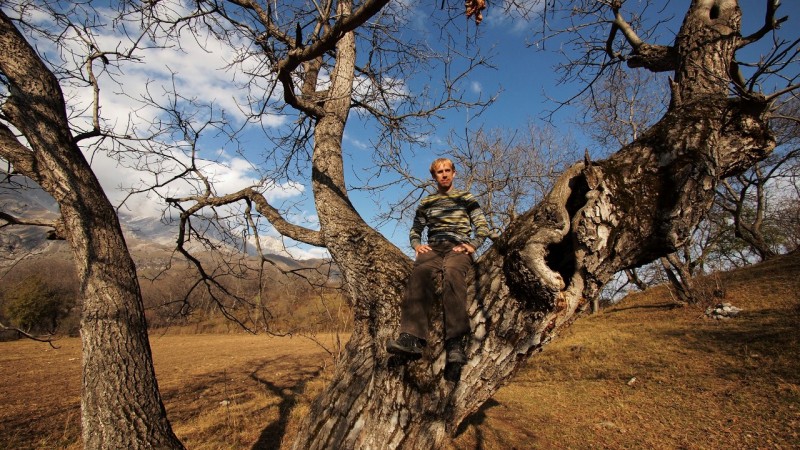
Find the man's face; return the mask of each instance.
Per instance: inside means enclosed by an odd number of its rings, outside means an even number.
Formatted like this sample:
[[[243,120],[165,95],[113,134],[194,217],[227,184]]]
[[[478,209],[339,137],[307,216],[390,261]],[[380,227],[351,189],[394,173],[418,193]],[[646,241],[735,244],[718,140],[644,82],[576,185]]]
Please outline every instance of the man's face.
[[[434,178],[437,184],[437,187],[440,192],[445,192],[449,191],[452,187],[453,180],[455,173],[451,165],[447,163],[441,163],[436,166],[434,172]]]

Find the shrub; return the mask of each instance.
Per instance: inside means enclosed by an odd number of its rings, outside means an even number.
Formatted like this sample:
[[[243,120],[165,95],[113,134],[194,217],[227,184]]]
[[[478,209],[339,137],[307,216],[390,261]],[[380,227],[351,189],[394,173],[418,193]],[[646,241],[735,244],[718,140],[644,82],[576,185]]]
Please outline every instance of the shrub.
[[[11,289],[5,293],[5,314],[11,321],[13,325],[27,332],[45,332],[54,333],[58,327],[59,322],[68,315],[75,302],[74,296],[69,295],[66,291],[50,286],[37,275],[33,275],[19,282]]]

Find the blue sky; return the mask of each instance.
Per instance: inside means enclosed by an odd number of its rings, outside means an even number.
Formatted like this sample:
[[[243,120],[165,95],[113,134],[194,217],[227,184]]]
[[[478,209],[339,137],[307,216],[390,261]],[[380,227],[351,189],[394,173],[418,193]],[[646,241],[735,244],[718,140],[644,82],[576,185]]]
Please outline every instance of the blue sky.
[[[428,139],[430,146],[417,152],[411,168],[416,177],[427,178],[427,167],[434,157],[447,154],[447,137],[453,130],[462,137],[466,127],[470,130],[500,128],[511,130],[524,128],[527,122],[539,120],[556,105],[550,99],[568,99],[582,88],[576,84],[560,84],[554,66],[562,60],[558,40],[549,41],[543,46],[528,46],[535,38],[532,31],[541,30],[541,22],[507,17],[498,4],[490,2],[479,27],[472,23],[466,24],[466,33],[475,40],[468,43],[465,35],[455,44],[461,51],[493,53],[494,69],[481,68],[459,86],[468,98],[486,97],[498,94],[497,100],[482,116],[475,118],[472,111],[449,112]],[[150,50],[144,54],[146,64],[129,64],[116,78],[121,85],[110,84],[110,77],[101,77],[103,114],[111,118],[124,118],[136,107],[130,98],[143,94],[145,87],[171,83],[171,73],[175,74],[174,82],[187,98],[195,96],[214,103],[235,116],[238,105],[245,102],[245,92],[232,83],[230,73],[220,69],[230,60],[230,51],[209,38],[204,51],[186,39],[184,52]],[[258,178],[253,168],[265,146],[270,144],[254,129],[248,136],[248,143],[242,155],[218,142],[212,142],[207,152],[218,156],[219,163],[209,162],[207,170],[218,178],[218,193],[232,192],[254,182]],[[344,143],[346,167],[350,169],[349,179],[356,184],[358,175],[371,165],[370,141],[375,132],[351,114]],[[118,203],[124,197],[118,187],[152,182],[147,176],[128,169],[116,159],[94,153],[91,162],[112,201]],[[277,203],[284,201],[296,204],[292,218],[314,228],[315,214],[307,180],[292,180],[266,190],[268,198]],[[425,33],[433,46],[441,46],[435,26],[428,23],[429,16],[439,13],[440,1],[408,3],[414,10],[412,21],[415,33]],[[363,217],[370,223],[390,197],[403,195],[410,188],[399,186],[383,194],[379,202],[360,191],[351,191],[350,195]],[[576,109],[564,108],[555,115],[553,122],[561,133],[572,135],[581,147],[592,149],[592,143],[575,124]],[[755,31],[763,22],[765,1],[742,0],[745,35]],[[152,196],[141,195],[126,201],[125,212],[138,216],[158,216],[162,207]],[[658,17],[674,16],[672,32],[667,26],[654,44],[672,44],[671,36],[690,2],[671,0]],[[800,29],[800,0],[783,1],[779,15],[790,15],[790,20],[782,26],[787,37],[797,36]],[[407,231],[410,222],[384,224],[379,230],[397,245],[408,252]],[[76,105],[86,104],[92,93],[85,89],[70,87],[65,90]],[[119,37],[110,32],[99,39],[106,48],[114,48]],[[302,247],[292,251],[296,257],[318,256],[321,251]],[[288,119],[269,115],[265,120],[266,126],[280,126]],[[278,252],[283,245],[273,233],[267,247]],[[403,80],[412,92],[421,88],[418,79]],[[537,0],[528,0],[527,5],[535,9],[541,7]],[[139,115],[158,115],[156,111],[139,110]],[[189,186],[174,186],[174,192],[184,192]],[[51,18],[40,16],[33,19],[45,23]],[[628,0],[629,6],[642,4],[637,0]],[[450,6],[460,8],[463,2],[457,1]],[[40,42],[40,48],[47,50],[46,43]]]
[[[467,32],[478,39],[468,44],[464,38],[464,50],[469,51],[471,46],[477,46],[486,51],[493,50],[495,70],[483,69],[474,73],[465,89],[473,91],[478,87],[486,97],[499,92],[497,100],[482,116],[467,123],[470,113],[465,111],[449,114],[431,141],[431,157],[419,156],[416,160],[415,173],[420,177],[425,177],[428,165],[433,156],[447,155],[446,135],[454,130],[463,137],[465,127],[474,130],[485,128],[523,129],[528,121],[539,121],[557,106],[553,100],[566,100],[579,92],[582,86],[577,84],[559,84],[560,75],[555,69],[556,64],[564,61],[558,39],[547,41],[543,46],[531,45],[535,38],[532,31],[540,29],[541,23],[535,20],[530,22],[505,16],[499,8],[491,3],[477,32],[474,23],[467,24]],[[672,17],[672,21],[660,25],[659,34],[649,43],[670,45],[690,2],[673,0],[665,3],[664,10],[653,16],[650,20],[662,20],[666,17]],[[586,147],[592,154],[597,147],[574,122],[580,111],[566,106],[553,116],[552,122],[560,132],[571,136],[581,148],[580,155]],[[763,24],[765,1],[745,0],[740,2],[743,10],[743,34],[747,35],[755,31]],[[784,1],[779,11],[779,16],[789,15],[789,21],[783,24],[784,37],[792,37],[791,30],[800,30],[800,1]],[[407,249],[406,234],[409,223],[393,223],[379,229],[402,248]],[[352,193],[356,204],[367,219],[374,211],[375,203],[357,193]],[[739,54],[753,61],[759,57],[751,52]],[[665,73],[659,78],[666,87],[667,79]],[[348,131],[353,134],[360,133],[352,127]],[[419,8],[431,7],[423,2]],[[796,63],[790,70],[799,70]],[[355,171],[359,162],[352,162]],[[629,4],[638,2],[631,0]]]

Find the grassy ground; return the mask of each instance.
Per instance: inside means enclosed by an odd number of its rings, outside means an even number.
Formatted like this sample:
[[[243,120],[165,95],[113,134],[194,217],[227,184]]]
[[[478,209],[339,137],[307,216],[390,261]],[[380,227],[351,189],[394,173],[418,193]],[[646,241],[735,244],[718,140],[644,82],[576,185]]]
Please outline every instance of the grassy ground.
[[[651,289],[593,316],[580,319],[541,354],[535,355],[510,383],[461,427],[452,449],[650,448],[661,449],[800,448],[800,254],[795,257],[718,276],[712,281],[726,289],[726,301],[744,310],[738,318],[723,322],[704,317],[705,306],[675,308],[664,289]],[[284,436],[292,436],[309,400],[326,384],[332,357],[310,339],[237,335],[164,335],[151,340],[161,390],[175,431],[190,449],[288,449]],[[77,339],[65,339],[57,350],[29,341],[0,343],[0,390],[4,404],[0,411],[0,448],[28,449],[79,448],[80,349]],[[325,336],[327,346],[333,349],[332,336]]]
[[[456,440],[455,449],[567,448],[735,449],[800,448],[800,258],[794,258],[722,275],[715,281],[727,290],[725,301],[744,309],[739,318],[725,321],[711,320],[704,316],[704,306],[675,308],[664,289],[656,289],[632,296],[620,305],[604,310],[601,314],[581,319],[535,358],[470,421]]]
[[[319,336],[320,343],[301,337],[272,337],[237,334],[183,335],[151,335],[151,345],[160,388],[174,431],[190,449],[277,449],[289,423],[290,413],[307,383],[314,383],[319,390],[324,384],[332,358],[319,344],[331,349],[336,347],[334,335]],[[80,341],[71,337],[57,342],[58,350],[29,340],[0,343],[0,390],[3,394],[3,406],[0,410],[0,449],[80,449]]]

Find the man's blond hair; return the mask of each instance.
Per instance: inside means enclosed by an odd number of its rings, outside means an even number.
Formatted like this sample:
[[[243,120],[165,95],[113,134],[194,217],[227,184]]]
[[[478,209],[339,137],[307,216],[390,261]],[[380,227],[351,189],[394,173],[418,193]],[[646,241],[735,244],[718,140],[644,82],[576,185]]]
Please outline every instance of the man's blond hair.
[[[452,171],[455,172],[455,166],[453,162],[448,158],[438,158],[432,162],[429,170],[430,170],[431,175],[435,177],[435,173],[437,166],[444,164],[449,164],[451,168]]]

